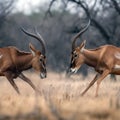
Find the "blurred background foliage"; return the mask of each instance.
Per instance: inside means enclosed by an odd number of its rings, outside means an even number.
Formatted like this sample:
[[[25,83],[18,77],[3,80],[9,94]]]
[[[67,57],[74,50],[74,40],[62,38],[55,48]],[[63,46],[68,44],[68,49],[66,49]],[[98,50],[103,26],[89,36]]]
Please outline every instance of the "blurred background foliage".
[[[77,44],[81,43],[85,38],[87,41],[86,48],[88,48],[92,49],[105,44],[110,44],[115,45],[119,47],[120,45],[120,31],[120,1],[118,0],[62,0],[47,0],[45,4],[39,5],[33,8],[31,6],[31,12],[27,15],[26,11],[18,12],[16,6],[16,5],[18,1],[14,0],[0,0],[0,47],[11,46],[15,46],[19,48],[20,50],[29,51],[29,45],[28,47],[29,42],[33,43],[39,50],[41,47],[39,43],[35,40],[25,35],[21,32],[20,27],[24,27],[25,29],[29,31],[34,32],[34,28],[37,28],[38,32],[41,34],[44,39],[46,43],[47,53],[47,68],[54,71],[61,72],[66,71],[69,65],[70,60],[72,37],[78,32],[87,24],[88,20],[86,15],[87,11],[90,14],[91,18],[91,24],[87,32],[84,33],[81,37]],[[83,66],[80,70],[80,72],[84,73],[86,75],[88,71],[88,70],[87,66]]]

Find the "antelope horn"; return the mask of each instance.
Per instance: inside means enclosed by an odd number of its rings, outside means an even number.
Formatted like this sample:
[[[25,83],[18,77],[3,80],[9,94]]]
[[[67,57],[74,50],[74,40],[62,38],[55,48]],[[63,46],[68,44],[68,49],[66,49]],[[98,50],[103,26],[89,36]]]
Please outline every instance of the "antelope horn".
[[[44,39],[43,38],[37,30],[36,28],[35,30],[36,34],[40,37],[38,38],[41,38],[42,43],[44,47],[45,50],[45,44],[46,46]]]
[[[80,35],[82,35],[88,28],[91,22],[91,19],[89,19],[89,21],[87,25],[78,33],[73,37],[72,47],[73,51],[75,47],[75,43],[78,37],[80,37]]]
[[[41,43],[42,47],[42,53],[44,56],[46,52],[45,47],[45,42],[41,35],[39,34],[38,33],[36,29],[37,35],[34,34],[27,31],[23,28],[21,28],[22,31],[29,36],[30,36],[36,39]]]

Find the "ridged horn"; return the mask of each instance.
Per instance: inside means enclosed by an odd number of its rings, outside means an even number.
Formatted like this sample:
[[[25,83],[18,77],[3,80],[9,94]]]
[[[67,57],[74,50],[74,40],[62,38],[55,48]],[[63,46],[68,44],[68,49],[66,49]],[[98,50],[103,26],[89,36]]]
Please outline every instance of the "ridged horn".
[[[22,31],[29,36],[30,36],[36,39],[41,43],[42,49],[42,54],[45,55],[46,54],[45,43],[44,39],[42,37],[37,31],[36,29],[37,35],[29,32],[27,31],[23,28],[21,28]]]
[[[73,37],[72,48],[73,51],[75,47],[75,43],[77,39],[78,38],[87,30],[91,22],[91,19],[89,19],[89,21],[87,25],[78,33]]]

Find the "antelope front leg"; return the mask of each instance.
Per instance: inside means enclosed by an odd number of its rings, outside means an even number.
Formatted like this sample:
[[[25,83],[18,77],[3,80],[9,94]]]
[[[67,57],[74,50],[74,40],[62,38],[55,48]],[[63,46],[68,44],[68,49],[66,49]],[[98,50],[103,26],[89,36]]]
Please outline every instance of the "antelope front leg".
[[[98,77],[98,76],[101,74],[97,73],[93,80],[89,83],[88,87],[81,93],[81,96],[83,96],[88,90],[96,81]]]
[[[20,94],[19,90],[17,86],[14,81],[11,73],[5,73],[5,75],[8,80],[15,90],[18,94]]]
[[[95,77],[90,83],[87,88],[83,91],[81,95],[83,96],[93,84],[97,81],[97,85],[96,92],[95,96],[98,96],[98,92],[99,86],[102,80],[109,74],[109,70],[105,70],[105,72],[104,70],[102,74],[100,74],[100,76],[98,76],[99,74],[98,73]]]
[[[31,79],[28,79],[22,72],[19,76],[19,78],[20,78],[29,84],[36,92],[40,93],[40,92],[34,85],[30,80]]]
[[[109,74],[109,70],[105,70],[101,75],[100,77],[97,81],[97,85],[95,97],[96,96],[97,98],[98,94],[99,86],[102,80]]]

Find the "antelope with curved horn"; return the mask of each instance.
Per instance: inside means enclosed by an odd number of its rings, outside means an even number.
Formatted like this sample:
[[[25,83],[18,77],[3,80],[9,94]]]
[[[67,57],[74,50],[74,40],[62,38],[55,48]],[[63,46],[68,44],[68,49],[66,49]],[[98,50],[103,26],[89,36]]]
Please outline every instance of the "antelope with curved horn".
[[[35,48],[30,42],[29,47],[31,52],[24,52],[19,50],[15,47],[11,46],[2,48],[0,48],[0,76],[5,76],[10,83],[18,94],[20,94],[19,90],[17,86],[14,81],[14,79],[18,77],[22,79],[24,81],[28,83],[35,91],[39,92],[39,91],[30,80],[30,79],[25,76],[22,72],[31,68],[33,68],[40,73],[41,78],[45,78],[47,73],[46,72],[46,61],[45,50],[45,46],[43,38],[39,35],[36,35],[28,32],[23,29],[22,30],[23,32],[39,41],[41,43],[42,47],[42,52],[38,51],[40,50],[35,49]]]
[[[107,75],[111,74],[120,75],[120,48],[117,47],[112,45],[107,45],[101,46],[95,49],[85,49],[85,45],[86,41],[84,41],[77,47],[75,47],[75,43],[78,37],[87,30],[89,25],[90,25],[90,19],[88,25],[73,38],[72,49],[71,61],[69,71],[69,73],[76,73],[80,68],[82,64],[87,64],[89,66],[93,67],[97,73],[93,80],[91,81],[87,87],[81,94],[83,96],[93,84],[97,81],[97,86],[95,96],[98,96],[98,92],[99,86],[101,82]]]

